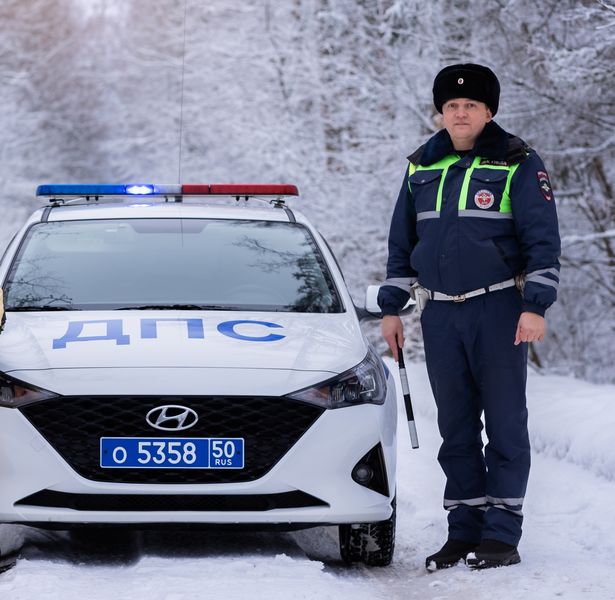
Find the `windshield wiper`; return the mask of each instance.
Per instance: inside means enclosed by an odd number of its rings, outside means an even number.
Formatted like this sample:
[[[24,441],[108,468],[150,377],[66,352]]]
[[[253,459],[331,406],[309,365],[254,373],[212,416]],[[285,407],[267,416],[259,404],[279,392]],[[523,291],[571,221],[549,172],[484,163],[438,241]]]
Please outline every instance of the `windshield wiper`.
[[[227,305],[213,305],[215,304],[207,305],[185,304],[164,304],[162,305],[141,305],[127,306],[114,309],[115,310],[230,310],[241,310],[237,306]]]
[[[44,311],[77,311],[81,309],[70,306],[55,306],[47,305],[43,306],[29,305],[24,306],[11,307],[11,306],[6,307],[6,312]]]

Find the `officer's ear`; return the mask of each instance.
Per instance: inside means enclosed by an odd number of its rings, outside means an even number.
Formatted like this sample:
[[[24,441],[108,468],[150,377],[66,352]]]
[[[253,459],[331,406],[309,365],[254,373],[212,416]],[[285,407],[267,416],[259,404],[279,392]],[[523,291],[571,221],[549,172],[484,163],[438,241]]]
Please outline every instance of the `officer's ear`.
[[[491,111],[489,107],[486,108],[487,114],[487,122],[490,122],[493,118],[492,112]]]

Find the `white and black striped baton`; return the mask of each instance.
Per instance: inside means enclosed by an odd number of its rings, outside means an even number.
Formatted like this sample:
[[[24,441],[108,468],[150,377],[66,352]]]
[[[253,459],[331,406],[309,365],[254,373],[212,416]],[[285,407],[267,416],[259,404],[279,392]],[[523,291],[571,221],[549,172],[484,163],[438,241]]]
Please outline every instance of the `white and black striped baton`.
[[[418,436],[415,423],[407,375],[404,361],[403,352],[400,346],[398,344],[398,359],[399,371],[404,401],[408,422],[409,431],[412,449],[416,449],[419,448]]]

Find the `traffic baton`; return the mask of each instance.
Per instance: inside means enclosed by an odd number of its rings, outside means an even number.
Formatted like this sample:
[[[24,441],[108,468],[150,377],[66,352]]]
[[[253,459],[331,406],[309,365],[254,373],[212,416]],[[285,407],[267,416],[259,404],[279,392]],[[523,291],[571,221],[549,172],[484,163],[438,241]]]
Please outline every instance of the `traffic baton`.
[[[407,375],[404,361],[403,352],[400,346],[398,344],[398,359],[399,371],[404,401],[408,422],[409,431],[412,449],[416,449],[419,448],[418,436],[415,423]]]

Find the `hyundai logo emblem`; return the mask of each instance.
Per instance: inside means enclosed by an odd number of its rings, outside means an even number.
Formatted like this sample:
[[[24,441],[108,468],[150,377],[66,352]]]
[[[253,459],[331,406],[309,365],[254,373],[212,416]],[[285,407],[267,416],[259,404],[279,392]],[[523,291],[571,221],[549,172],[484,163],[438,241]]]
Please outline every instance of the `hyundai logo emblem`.
[[[163,405],[155,408],[149,411],[146,416],[147,423],[154,428],[165,431],[179,431],[188,429],[196,424],[198,420],[198,416],[196,412],[190,408],[179,405]]]

